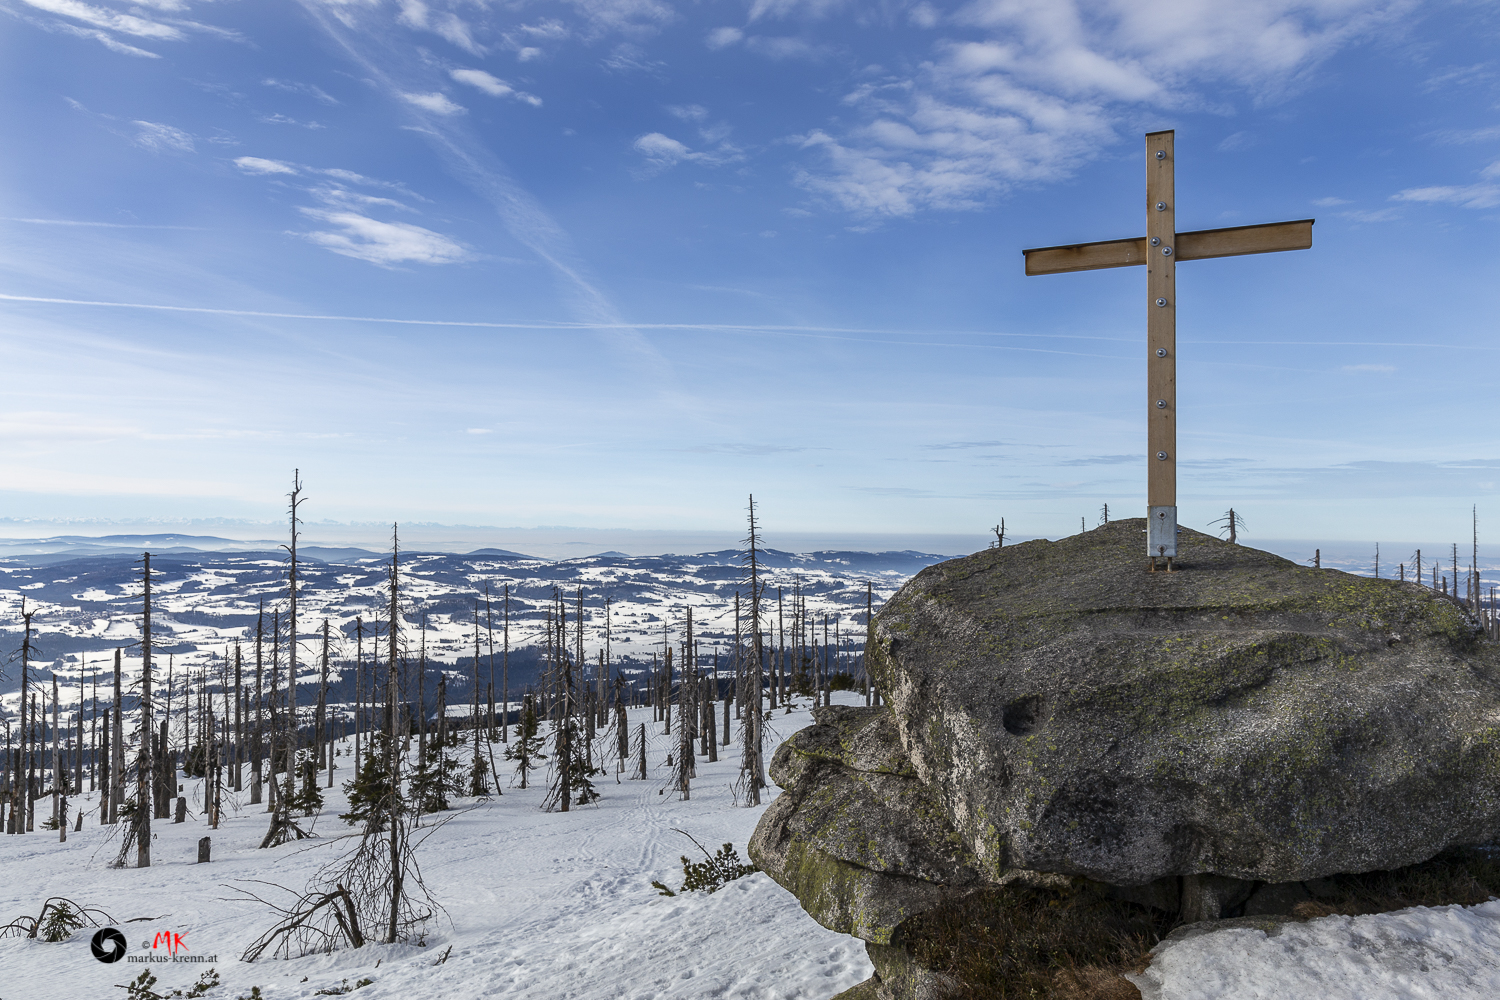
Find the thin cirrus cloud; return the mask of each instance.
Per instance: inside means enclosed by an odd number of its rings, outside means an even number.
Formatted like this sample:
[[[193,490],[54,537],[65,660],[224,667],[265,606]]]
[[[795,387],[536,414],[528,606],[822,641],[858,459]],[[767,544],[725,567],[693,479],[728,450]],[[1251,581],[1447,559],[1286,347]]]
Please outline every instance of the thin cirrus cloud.
[[[485,71],[476,69],[452,69],[449,76],[457,82],[476,88],[490,96],[499,97],[511,97],[534,106],[541,106],[542,100],[534,95],[514,89],[510,84]]]
[[[195,147],[192,136],[182,130],[166,124],[138,120],[131,123],[138,129],[132,140],[137,145],[154,152],[195,152]]]
[[[1398,201],[1454,205],[1470,209],[1487,209],[1500,206],[1500,161],[1496,161],[1479,173],[1485,179],[1482,183],[1457,186],[1434,186],[1406,189],[1393,196],[1392,200]]]
[[[321,168],[252,156],[240,156],[231,161],[243,172],[250,175],[294,175],[309,174],[325,176],[345,183],[396,191],[408,198],[424,202],[430,200],[414,192],[402,183],[378,179],[340,168]]]
[[[311,96],[320,102],[332,106],[340,104],[339,100],[316,85],[273,78],[262,79],[262,85],[290,93],[301,93]]]

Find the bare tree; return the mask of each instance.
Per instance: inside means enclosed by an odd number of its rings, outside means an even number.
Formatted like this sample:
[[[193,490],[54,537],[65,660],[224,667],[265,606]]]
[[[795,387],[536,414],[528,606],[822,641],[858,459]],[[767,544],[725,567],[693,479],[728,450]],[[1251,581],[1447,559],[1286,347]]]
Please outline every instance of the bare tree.
[[[1221,537],[1226,535],[1230,544],[1237,544],[1237,530],[1242,530],[1247,526],[1243,516],[1239,514],[1231,507],[1222,517],[1211,522],[1211,526],[1220,526],[1220,533]]]
[[[117,823],[119,809],[123,802],[124,768],[123,714],[122,707],[122,650],[116,647],[114,654],[113,750],[111,770],[111,783],[108,807],[108,823],[112,825]]]
[[[255,641],[255,672],[253,696],[254,708],[254,717],[251,752],[251,804],[260,804],[262,800],[262,780],[263,703],[262,692],[263,669],[264,607],[262,598],[257,617]]]
[[[32,787],[29,777],[31,769],[29,730],[27,708],[30,683],[29,664],[33,653],[32,638],[32,621],[35,611],[26,611],[26,596],[22,595],[21,614],[23,625],[23,641],[20,649],[21,663],[20,711],[19,728],[20,741],[16,779],[12,783],[12,821],[15,833],[25,833],[28,827],[27,819],[32,813],[31,801]]]
[[[119,868],[124,867],[133,843],[136,849],[136,868],[151,867],[151,823],[154,801],[155,770],[152,759],[153,734],[151,688],[152,656],[150,553],[146,551],[143,555],[143,607],[141,640],[142,658],[142,672],[140,706],[140,737],[137,760],[137,792],[119,852],[113,866]]]
[[[399,635],[399,545],[398,526],[393,523],[391,568],[389,574],[389,656],[387,674],[387,709],[390,722],[387,743],[387,760],[389,787],[389,879],[390,901],[386,941],[395,944],[402,926],[402,903],[405,898],[403,852],[406,843],[401,824],[400,765],[401,757],[396,744],[397,693],[397,666]]]
[[[289,553],[289,579],[287,717],[285,737],[285,786],[283,801],[290,800],[295,793],[294,785],[298,744],[296,683],[297,679],[298,625],[297,619],[298,575],[297,545],[299,534],[299,506],[306,499],[301,496],[300,470],[294,470],[294,485],[289,494],[290,544],[282,547]]]
[[[505,723],[508,722],[509,705],[508,684],[509,623],[510,612],[509,595],[509,586],[507,582],[504,589],[504,611],[502,677],[502,723],[501,728],[502,742],[508,742],[508,737]]]
[[[234,647],[234,738],[232,746],[232,787],[235,792],[243,791],[242,778],[242,769],[245,740],[244,728],[245,724],[242,683],[242,648],[237,638]]]
[[[752,493],[747,507],[749,528],[743,559],[750,588],[750,661],[743,672],[747,681],[742,730],[744,740],[741,767],[741,779],[745,786],[748,805],[760,805],[760,789],[766,785],[763,759],[763,728],[762,687],[763,655],[760,607],[762,588],[759,576],[759,527]]]

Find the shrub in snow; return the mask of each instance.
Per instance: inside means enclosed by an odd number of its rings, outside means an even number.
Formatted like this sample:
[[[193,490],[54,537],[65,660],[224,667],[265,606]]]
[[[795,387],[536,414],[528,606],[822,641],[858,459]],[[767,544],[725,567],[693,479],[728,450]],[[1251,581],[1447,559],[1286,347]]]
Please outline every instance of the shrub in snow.
[[[63,899],[55,903],[46,911],[47,915],[43,923],[40,934],[42,940],[53,943],[65,940],[76,930],[84,926],[84,919]]]
[[[306,759],[299,763],[299,768],[302,772],[302,781],[296,792],[288,799],[288,808],[302,812],[302,816],[310,816],[323,807],[324,801],[317,777],[317,762],[310,753]]]
[[[389,770],[385,762],[386,734],[377,731],[371,735],[369,747],[353,778],[344,784],[344,789],[348,797],[349,811],[340,815],[340,819],[353,826],[366,825],[373,817],[378,824],[383,825],[382,810],[391,793]]]
[[[0,938],[11,937],[39,938],[48,942],[59,942],[67,939],[73,932],[87,924],[97,926],[113,921],[110,916],[97,908],[82,906],[63,897],[50,897],[45,901],[39,914],[35,917],[24,915],[0,926]]]
[[[186,1000],[197,1000],[220,986],[220,977],[213,968],[199,977],[198,981],[185,991],[181,989],[175,989],[168,993],[157,993],[154,988],[158,978],[148,970],[144,970],[138,977],[127,984],[120,984],[118,988],[126,989],[129,1000],[175,1000],[179,998]],[[253,989],[252,996],[259,998],[259,987]]]
[[[710,894],[722,888],[729,882],[759,871],[756,866],[744,863],[731,843],[726,843],[712,856],[693,838],[685,833],[705,855],[705,861],[693,862],[686,856],[681,856],[685,881],[675,893],[661,882],[653,880],[651,884],[664,896],[675,896],[679,892],[702,892]]]

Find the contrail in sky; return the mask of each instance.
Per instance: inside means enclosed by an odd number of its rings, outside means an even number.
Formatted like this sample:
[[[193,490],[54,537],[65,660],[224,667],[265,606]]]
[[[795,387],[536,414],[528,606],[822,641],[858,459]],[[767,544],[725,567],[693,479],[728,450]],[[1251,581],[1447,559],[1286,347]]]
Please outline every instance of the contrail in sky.
[[[298,313],[18,295],[0,292],[0,301],[61,305],[152,310],[183,313],[317,321],[334,321],[419,326],[509,330],[587,331],[616,329],[770,334],[857,340],[863,343],[882,343],[909,346],[941,346],[1015,350],[1048,353],[1077,353],[983,344],[944,344],[928,340],[877,341],[840,335],[923,337],[949,335],[997,338],[1097,341],[1115,343],[1136,343],[1141,339],[1057,333],[1036,334],[975,330],[918,331],[882,328],[759,324],[550,321],[515,322],[509,321],[451,320]],[[1183,340],[1179,342],[1198,345],[1432,348],[1493,351],[1500,347],[1438,343],[1287,340],[1280,341],[1216,340]]]

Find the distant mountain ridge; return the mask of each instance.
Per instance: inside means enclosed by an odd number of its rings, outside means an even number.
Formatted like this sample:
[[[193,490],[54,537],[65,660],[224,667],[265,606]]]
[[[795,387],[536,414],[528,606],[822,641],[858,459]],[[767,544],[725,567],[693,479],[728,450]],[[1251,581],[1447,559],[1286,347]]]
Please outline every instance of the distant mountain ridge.
[[[519,679],[534,665],[554,598],[561,594],[569,630],[575,629],[581,596],[589,663],[607,646],[611,658],[648,658],[667,641],[679,643],[689,608],[704,657],[733,646],[736,593],[740,594],[740,626],[748,634],[748,588],[741,550],[636,556],[613,552],[553,560],[491,547],[464,554],[408,551],[401,558],[403,636],[408,650],[415,656],[425,635],[428,659],[455,668],[473,662],[477,603],[484,658],[492,633],[500,649],[508,591],[511,661]],[[19,648],[21,601],[32,611],[36,663],[74,679],[86,660],[92,672],[119,648],[138,661],[141,551],[152,551],[154,636],[158,654],[195,670],[251,638],[263,607],[265,633],[287,614],[287,553],[273,542],[237,543],[247,548],[214,552],[176,543],[216,544],[216,537],[161,534],[31,540],[52,551],[23,553],[0,546],[0,642],[7,653]],[[906,579],[946,556],[913,551],[867,552],[835,550],[799,553],[770,549],[759,551],[765,628],[782,635],[804,607],[803,622],[821,645],[825,618],[830,638],[851,651],[862,644],[867,603],[878,608]],[[345,662],[354,656],[362,629],[366,648],[388,614],[388,554],[357,548],[299,546],[299,659],[309,671],[320,654],[322,621],[329,621],[332,658]],[[0,692],[15,689],[17,671],[0,673]]]

